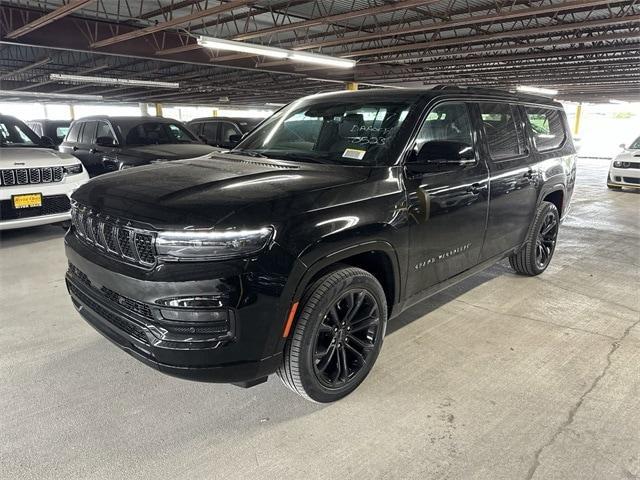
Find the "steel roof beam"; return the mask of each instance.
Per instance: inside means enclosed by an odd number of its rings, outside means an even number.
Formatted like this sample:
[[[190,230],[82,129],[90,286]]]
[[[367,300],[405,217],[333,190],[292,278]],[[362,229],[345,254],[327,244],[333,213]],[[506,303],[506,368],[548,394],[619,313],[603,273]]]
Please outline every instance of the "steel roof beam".
[[[7,34],[4,38],[11,39],[15,39],[51,23],[81,8],[92,0],[73,0],[65,5],[61,6],[45,15],[34,20]]]
[[[189,15],[179,17],[147,27],[111,37],[100,41],[95,42],[90,45],[91,48],[99,48],[115,44],[148,35],[165,30],[206,17],[219,14],[233,9],[246,6],[256,0],[232,0],[232,1],[210,8],[193,13]]]
[[[51,59],[47,57],[47,58],[41,60],[25,66],[16,70],[0,75],[0,80],[3,80],[7,78],[14,77],[14,76],[31,70],[47,64],[51,62]]]

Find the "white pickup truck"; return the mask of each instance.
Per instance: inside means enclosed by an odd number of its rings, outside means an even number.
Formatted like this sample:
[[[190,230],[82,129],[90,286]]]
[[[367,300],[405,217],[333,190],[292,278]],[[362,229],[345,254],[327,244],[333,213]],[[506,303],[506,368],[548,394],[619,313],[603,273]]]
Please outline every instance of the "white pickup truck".
[[[39,138],[26,124],[11,116],[0,115],[0,230],[19,228],[61,222],[70,221],[70,195],[81,185],[89,180],[89,176],[78,159],[70,155],[53,150],[53,141],[46,137]]]

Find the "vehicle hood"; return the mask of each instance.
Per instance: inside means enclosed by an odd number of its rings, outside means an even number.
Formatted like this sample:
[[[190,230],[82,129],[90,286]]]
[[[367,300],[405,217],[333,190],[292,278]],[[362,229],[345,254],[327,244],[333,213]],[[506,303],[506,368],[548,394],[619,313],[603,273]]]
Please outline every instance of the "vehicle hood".
[[[622,152],[615,157],[613,161],[627,161],[640,162],[640,149],[627,149]]]
[[[205,155],[217,150],[213,147],[202,144],[164,144],[162,145],[130,146],[124,146],[119,150],[118,155],[129,164],[145,164],[157,160],[175,160],[188,159]]]
[[[53,150],[42,148],[20,147],[0,147],[0,169],[31,168],[58,166],[65,166],[79,163],[78,159],[71,155]]]
[[[236,227],[271,223],[299,212],[339,203],[345,196],[338,189],[355,190],[346,186],[367,180],[370,169],[363,167],[347,167],[290,162],[228,154],[213,154],[205,158],[163,163],[130,169],[97,177],[74,193],[73,198],[81,204],[104,214],[146,223],[156,228],[169,228],[190,226],[204,228],[223,225]]]

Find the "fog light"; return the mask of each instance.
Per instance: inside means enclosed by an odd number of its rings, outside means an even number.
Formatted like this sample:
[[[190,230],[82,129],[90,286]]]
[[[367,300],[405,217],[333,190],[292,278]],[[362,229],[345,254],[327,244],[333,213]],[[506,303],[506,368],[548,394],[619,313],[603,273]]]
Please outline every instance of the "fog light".
[[[157,300],[161,305],[178,308],[195,308],[199,309],[214,308],[218,308],[222,307],[222,302],[217,296],[194,296],[192,297],[180,297]]]
[[[229,315],[228,310],[223,309],[215,310],[196,310],[178,309],[174,310],[164,309],[160,310],[162,316],[165,320],[197,323],[210,322],[212,323],[225,322],[229,321]]]

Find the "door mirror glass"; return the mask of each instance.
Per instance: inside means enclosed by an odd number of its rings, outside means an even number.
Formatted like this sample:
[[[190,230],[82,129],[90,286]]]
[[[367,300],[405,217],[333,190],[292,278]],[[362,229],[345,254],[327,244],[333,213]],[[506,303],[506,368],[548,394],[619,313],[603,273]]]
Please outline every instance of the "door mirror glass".
[[[101,136],[96,138],[96,143],[98,146],[107,147],[111,147],[115,146],[115,142],[113,138],[108,136]]]
[[[234,135],[230,135],[228,139],[231,146],[235,146],[236,145],[242,140],[243,136],[244,135],[236,134],[232,134]]]

